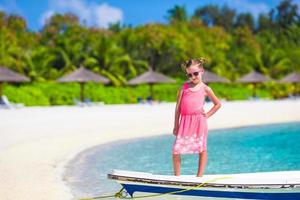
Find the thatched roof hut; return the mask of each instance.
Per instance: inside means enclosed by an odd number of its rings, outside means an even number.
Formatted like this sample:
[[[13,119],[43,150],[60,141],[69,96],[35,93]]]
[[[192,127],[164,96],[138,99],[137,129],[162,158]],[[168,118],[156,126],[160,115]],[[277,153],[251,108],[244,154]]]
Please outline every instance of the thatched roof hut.
[[[93,72],[87,69],[85,69],[82,65],[80,68],[65,76],[56,80],[59,82],[76,82],[80,83],[80,98],[82,102],[84,99],[84,84],[87,82],[98,82],[106,84],[110,81],[108,79]]]
[[[150,86],[150,94],[152,98],[153,96],[153,85],[159,83],[173,83],[177,82],[175,80],[164,75],[160,73],[156,72],[151,69],[146,72],[128,81],[128,84],[131,85],[145,84],[149,84]]]

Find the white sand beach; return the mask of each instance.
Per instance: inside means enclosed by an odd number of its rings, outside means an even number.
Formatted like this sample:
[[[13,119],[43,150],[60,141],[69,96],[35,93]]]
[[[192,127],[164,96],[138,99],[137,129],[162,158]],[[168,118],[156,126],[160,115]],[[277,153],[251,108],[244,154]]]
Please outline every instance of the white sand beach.
[[[85,107],[67,106],[45,107],[27,107],[18,109],[0,110],[0,200],[64,200],[73,198],[62,177],[64,166],[70,159],[83,150],[92,146],[118,140],[172,133],[175,103],[163,103],[154,105],[112,105]],[[245,101],[223,102],[220,110],[208,120],[210,130],[215,129],[284,122],[300,121],[300,100],[262,101]],[[207,103],[206,110],[213,105]]]

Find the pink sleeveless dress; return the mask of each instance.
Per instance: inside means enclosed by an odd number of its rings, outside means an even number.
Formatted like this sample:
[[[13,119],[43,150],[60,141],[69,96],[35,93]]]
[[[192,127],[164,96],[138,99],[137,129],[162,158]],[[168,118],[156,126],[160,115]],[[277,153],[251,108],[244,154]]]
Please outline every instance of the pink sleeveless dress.
[[[189,154],[200,153],[206,150],[207,138],[207,132],[208,134],[206,117],[202,114],[204,111],[203,106],[205,102],[205,88],[209,86],[202,83],[199,89],[193,92],[189,87],[188,83],[183,84],[183,90],[180,105],[180,117],[178,133],[175,140],[173,147],[173,154]]]

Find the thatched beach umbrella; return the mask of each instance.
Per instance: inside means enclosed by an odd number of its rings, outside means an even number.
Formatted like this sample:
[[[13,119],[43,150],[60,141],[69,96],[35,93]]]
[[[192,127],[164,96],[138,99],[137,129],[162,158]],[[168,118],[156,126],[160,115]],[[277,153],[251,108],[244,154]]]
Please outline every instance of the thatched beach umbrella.
[[[293,83],[294,85],[294,94],[296,94],[297,88],[297,83],[299,83],[300,81],[300,74],[296,72],[292,72],[294,73],[291,73],[280,80],[279,82],[284,83]]]
[[[237,82],[248,83],[252,83],[254,87],[253,90],[253,97],[257,96],[256,95],[256,88],[258,83],[270,81],[270,78],[267,77],[263,75],[262,74],[255,71],[251,71],[253,72],[249,73],[246,75],[237,80]]]
[[[145,84],[145,83],[149,84],[150,88],[150,94],[152,98],[153,96],[153,85],[159,83],[173,83],[177,82],[175,80],[168,77],[160,73],[156,72],[151,69],[150,70],[128,81],[128,84],[131,85]]]
[[[59,82],[76,82],[80,83],[80,98],[82,102],[84,99],[84,84],[87,82],[98,82],[106,84],[110,81],[108,79],[93,72],[84,68],[82,65],[80,68],[69,74],[57,80]]]
[[[203,77],[203,81],[206,83],[213,82],[226,83],[231,82],[228,79],[221,77],[216,74],[209,71],[205,71]]]
[[[292,72],[294,73],[291,73],[280,80],[279,82],[286,83],[296,83],[300,82],[300,74],[296,72]]]
[[[5,82],[26,82],[30,81],[30,79],[13,71],[9,69],[4,67],[0,67],[0,96],[2,96],[2,84]]]

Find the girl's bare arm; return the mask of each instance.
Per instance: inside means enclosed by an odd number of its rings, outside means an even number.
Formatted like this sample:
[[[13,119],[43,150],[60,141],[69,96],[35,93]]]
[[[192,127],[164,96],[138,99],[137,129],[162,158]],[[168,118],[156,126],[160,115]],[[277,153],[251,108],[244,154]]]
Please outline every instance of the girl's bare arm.
[[[179,90],[177,96],[177,100],[175,110],[175,116],[174,125],[174,129],[173,133],[175,134],[177,133],[174,133],[175,129],[177,129],[179,125],[180,113],[180,105],[182,92],[183,91]]]
[[[207,95],[213,103],[215,105],[204,115],[208,118],[214,114],[221,106],[221,102],[220,101],[214,93],[212,89],[210,87],[206,87],[206,89],[205,90]]]

